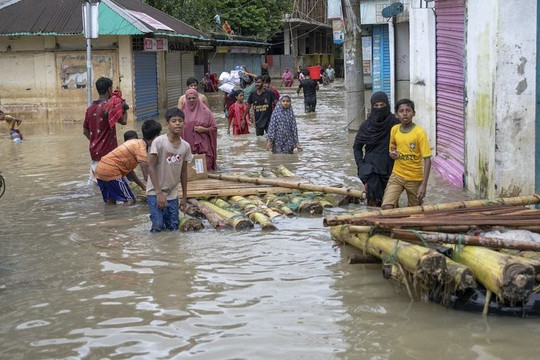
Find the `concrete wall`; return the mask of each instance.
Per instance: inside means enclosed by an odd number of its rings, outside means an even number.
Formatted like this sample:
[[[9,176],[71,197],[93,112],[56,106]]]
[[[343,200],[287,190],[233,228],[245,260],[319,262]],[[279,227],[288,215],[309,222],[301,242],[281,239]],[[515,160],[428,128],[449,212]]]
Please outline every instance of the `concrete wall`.
[[[466,42],[466,94],[468,101],[466,105],[466,185],[468,189],[483,197],[512,196],[534,192],[534,181],[535,167],[533,154],[535,149],[535,99],[536,27],[536,3],[528,0],[517,0],[510,2],[500,0],[493,3],[477,0],[470,0],[467,5],[468,24]],[[528,21],[523,21],[523,14],[529,15]]]
[[[410,50],[410,97],[415,103],[416,113],[415,122],[422,126],[427,133],[431,146],[433,152],[435,148],[436,130],[435,124],[436,84],[435,29],[435,17],[432,9],[422,8],[419,9],[409,8]]]
[[[0,69],[10,69],[2,72],[2,80],[0,84],[0,109],[12,114],[26,121],[45,122],[83,121],[86,107],[86,46],[83,37],[71,36],[23,36],[21,37],[0,37]],[[107,76],[112,78],[116,87],[120,82],[118,60],[118,37],[105,36],[93,41],[93,57],[94,79],[100,76]],[[129,100],[130,90],[123,94]],[[93,98],[97,98],[97,93],[94,88]],[[128,40],[130,52],[132,46]]]

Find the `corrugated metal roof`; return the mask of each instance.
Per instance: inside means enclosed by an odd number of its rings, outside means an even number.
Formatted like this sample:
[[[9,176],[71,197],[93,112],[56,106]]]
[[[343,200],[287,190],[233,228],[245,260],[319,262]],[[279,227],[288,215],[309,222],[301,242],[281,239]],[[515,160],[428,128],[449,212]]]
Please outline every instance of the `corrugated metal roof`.
[[[6,2],[2,2],[0,8],[0,36],[25,35],[82,35],[82,1],[72,0],[13,0]],[[212,40],[207,35],[173,17],[137,0],[102,0],[99,6],[99,35],[141,35],[147,33],[158,33],[165,36],[185,37],[203,40]],[[170,32],[155,28],[130,14],[127,10],[143,12],[174,30]]]

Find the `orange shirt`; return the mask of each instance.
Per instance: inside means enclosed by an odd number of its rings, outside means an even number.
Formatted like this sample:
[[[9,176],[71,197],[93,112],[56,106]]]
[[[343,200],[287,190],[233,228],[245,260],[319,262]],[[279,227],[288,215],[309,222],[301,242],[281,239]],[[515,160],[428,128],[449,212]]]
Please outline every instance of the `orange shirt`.
[[[109,153],[101,158],[96,168],[95,173],[96,178],[105,181],[111,181],[122,177],[137,167],[138,163],[147,162],[147,149],[145,141],[141,139],[128,140],[128,141],[117,147]]]

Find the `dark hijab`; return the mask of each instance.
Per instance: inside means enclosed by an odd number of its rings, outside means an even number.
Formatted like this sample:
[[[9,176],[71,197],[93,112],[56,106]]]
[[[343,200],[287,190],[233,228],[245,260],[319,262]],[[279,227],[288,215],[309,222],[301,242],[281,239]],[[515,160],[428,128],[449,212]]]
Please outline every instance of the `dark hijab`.
[[[399,122],[391,112],[387,95],[383,92],[379,91],[374,93],[371,98],[371,112],[367,120],[363,122],[356,136],[355,142],[367,145],[373,145],[383,140],[389,134],[391,127],[399,123]],[[374,108],[373,105],[378,102],[384,102],[386,106],[379,108]]]

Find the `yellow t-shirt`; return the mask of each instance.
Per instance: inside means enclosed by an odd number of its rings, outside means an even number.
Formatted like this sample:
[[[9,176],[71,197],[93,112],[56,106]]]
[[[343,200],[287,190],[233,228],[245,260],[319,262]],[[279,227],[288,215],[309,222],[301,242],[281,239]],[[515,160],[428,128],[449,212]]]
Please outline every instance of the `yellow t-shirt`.
[[[392,126],[390,138],[390,151],[394,146],[399,154],[399,158],[395,160],[392,172],[406,180],[413,181],[423,181],[423,159],[432,157],[429,141],[425,132],[421,127],[415,124],[408,132],[402,132],[400,124]]]

